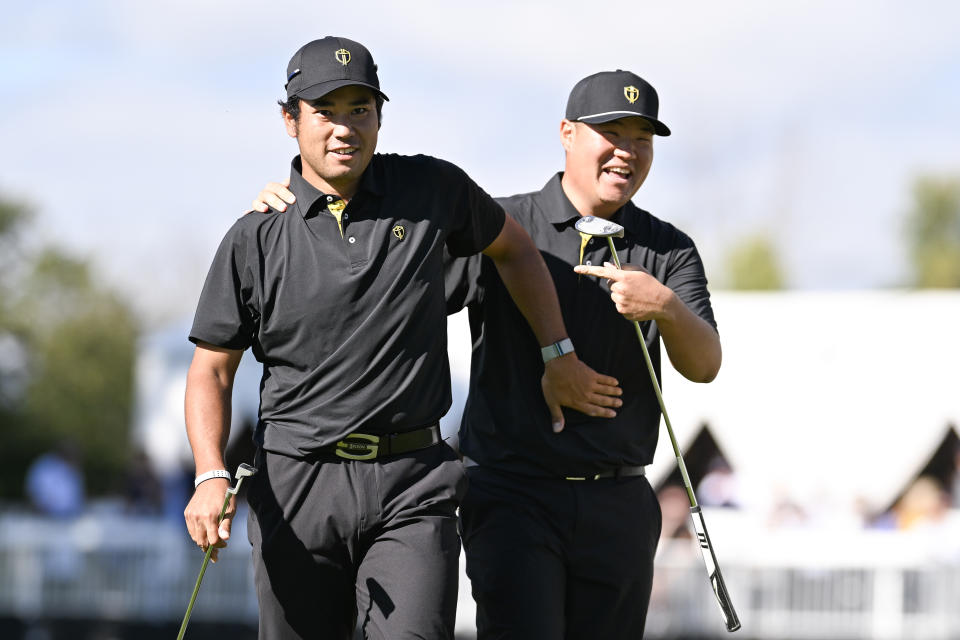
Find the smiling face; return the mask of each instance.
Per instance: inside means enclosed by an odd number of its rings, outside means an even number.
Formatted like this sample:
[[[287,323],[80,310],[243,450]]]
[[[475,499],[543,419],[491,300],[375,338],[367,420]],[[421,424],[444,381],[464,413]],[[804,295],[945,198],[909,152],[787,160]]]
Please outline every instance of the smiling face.
[[[378,119],[374,94],[371,89],[357,85],[349,85],[333,91],[316,100],[301,100],[299,118],[295,120],[290,114],[283,112],[288,135],[297,138],[302,161],[302,174],[307,181],[322,192],[336,194],[348,200],[355,193],[361,177],[375,151],[378,135]]]
[[[580,214],[607,218],[629,201],[643,183],[649,172],[653,157],[653,126],[641,117],[629,117],[594,125],[563,120],[561,124],[561,140],[566,152],[565,172],[562,181],[564,191]]]

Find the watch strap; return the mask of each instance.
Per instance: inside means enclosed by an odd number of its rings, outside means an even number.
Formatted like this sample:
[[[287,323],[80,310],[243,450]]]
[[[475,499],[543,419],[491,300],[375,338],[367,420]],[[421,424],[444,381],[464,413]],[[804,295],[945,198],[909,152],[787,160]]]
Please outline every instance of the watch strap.
[[[558,357],[575,351],[572,341],[568,338],[564,339],[542,348],[541,351],[544,364]]]
[[[197,476],[193,482],[196,489],[201,483],[214,478],[225,478],[230,480],[232,476],[226,469],[217,469],[215,470],[211,470]]]

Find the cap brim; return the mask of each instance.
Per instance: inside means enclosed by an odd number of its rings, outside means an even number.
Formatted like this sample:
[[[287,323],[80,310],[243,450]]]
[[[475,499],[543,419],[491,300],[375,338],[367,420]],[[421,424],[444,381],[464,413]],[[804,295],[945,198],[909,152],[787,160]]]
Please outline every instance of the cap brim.
[[[296,91],[295,95],[305,100],[316,100],[344,86],[355,85],[368,87],[386,101],[390,99],[379,89],[375,86],[371,84],[349,79],[339,79],[316,84],[306,88]]]
[[[662,136],[669,136],[671,133],[670,129],[663,123],[657,119],[638,112],[626,111],[613,111],[608,112],[583,116],[577,119],[578,122],[582,122],[588,124],[600,124],[623,118],[632,117],[639,117],[650,123],[654,128],[654,134]]]

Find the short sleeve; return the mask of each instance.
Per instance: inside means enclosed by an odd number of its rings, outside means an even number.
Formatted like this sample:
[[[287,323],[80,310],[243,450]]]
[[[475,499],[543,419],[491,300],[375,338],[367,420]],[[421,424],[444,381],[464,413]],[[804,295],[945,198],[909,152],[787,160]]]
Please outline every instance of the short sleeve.
[[[453,165],[447,164],[450,174],[449,178],[450,182],[457,185],[455,192],[454,213],[455,226],[448,235],[446,242],[449,253],[453,256],[466,256],[481,252],[495,240],[503,228],[506,214],[499,204],[460,169]]]
[[[713,313],[704,266],[694,243],[688,236],[681,233],[681,240],[673,254],[665,285],[669,288],[696,314],[716,329],[717,325]]]
[[[202,342],[225,348],[242,350],[251,346],[258,329],[259,317],[254,300],[254,277],[246,256],[248,243],[238,222],[225,236],[218,249],[205,281],[197,308],[189,338],[193,343]]]
[[[483,256],[479,254],[461,257],[453,257],[445,249],[444,254],[444,277],[447,315],[455,314],[465,308],[480,302],[482,290],[480,283],[480,278]]]

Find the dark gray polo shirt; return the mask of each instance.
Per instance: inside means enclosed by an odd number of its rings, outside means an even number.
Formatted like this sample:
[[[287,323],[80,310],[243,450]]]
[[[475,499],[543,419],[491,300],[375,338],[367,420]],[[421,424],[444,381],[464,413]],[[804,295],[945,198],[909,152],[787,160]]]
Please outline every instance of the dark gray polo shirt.
[[[443,249],[461,257],[482,251],[498,236],[504,221],[503,209],[456,166],[431,157],[376,154],[362,177],[359,189],[342,213],[342,234],[324,196],[302,178],[299,157],[293,160],[290,188],[297,200],[285,213],[250,213],[240,218],[227,233],[216,254],[199,301],[189,340],[234,349],[250,348],[263,366],[259,425],[254,438],[268,450],[300,457],[356,431],[377,434],[409,431],[439,420],[451,403],[444,300]]]
[[[573,266],[579,263],[581,237],[573,225],[580,216],[561,189],[561,173],[553,177],[541,191],[497,200],[525,228],[539,248],[555,282],[566,327],[580,359],[598,372],[616,377],[623,390],[624,403],[615,419],[593,418],[572,410],[565,410],[566,428],[559,434],[552,433],[551,420],[539,386],[543,365],[536,339],[506,291],[492,263],[482,255],[448,262],[447,281],[449,313],[468,305],[474,347],[469,394],[460,430],[460,446],[464,453],[483,466],[530,475],[584,476],[626,465],[651,464],[657,442],[660,411],[634,327],[617,312],[605,280],[573,273]],[[611,217],[625,228],[625,237],[614,239],[620,261],[641,266],[674,291],[694,313],[716,327],[702,262],[692,240],[676,228],[629,203]],[[606,239],[595,238],[584,249],[584,261],[601,266],[604,261],[613,262]],[[654,322],[640,323],[659,377],[660,365],[659,332]]]

